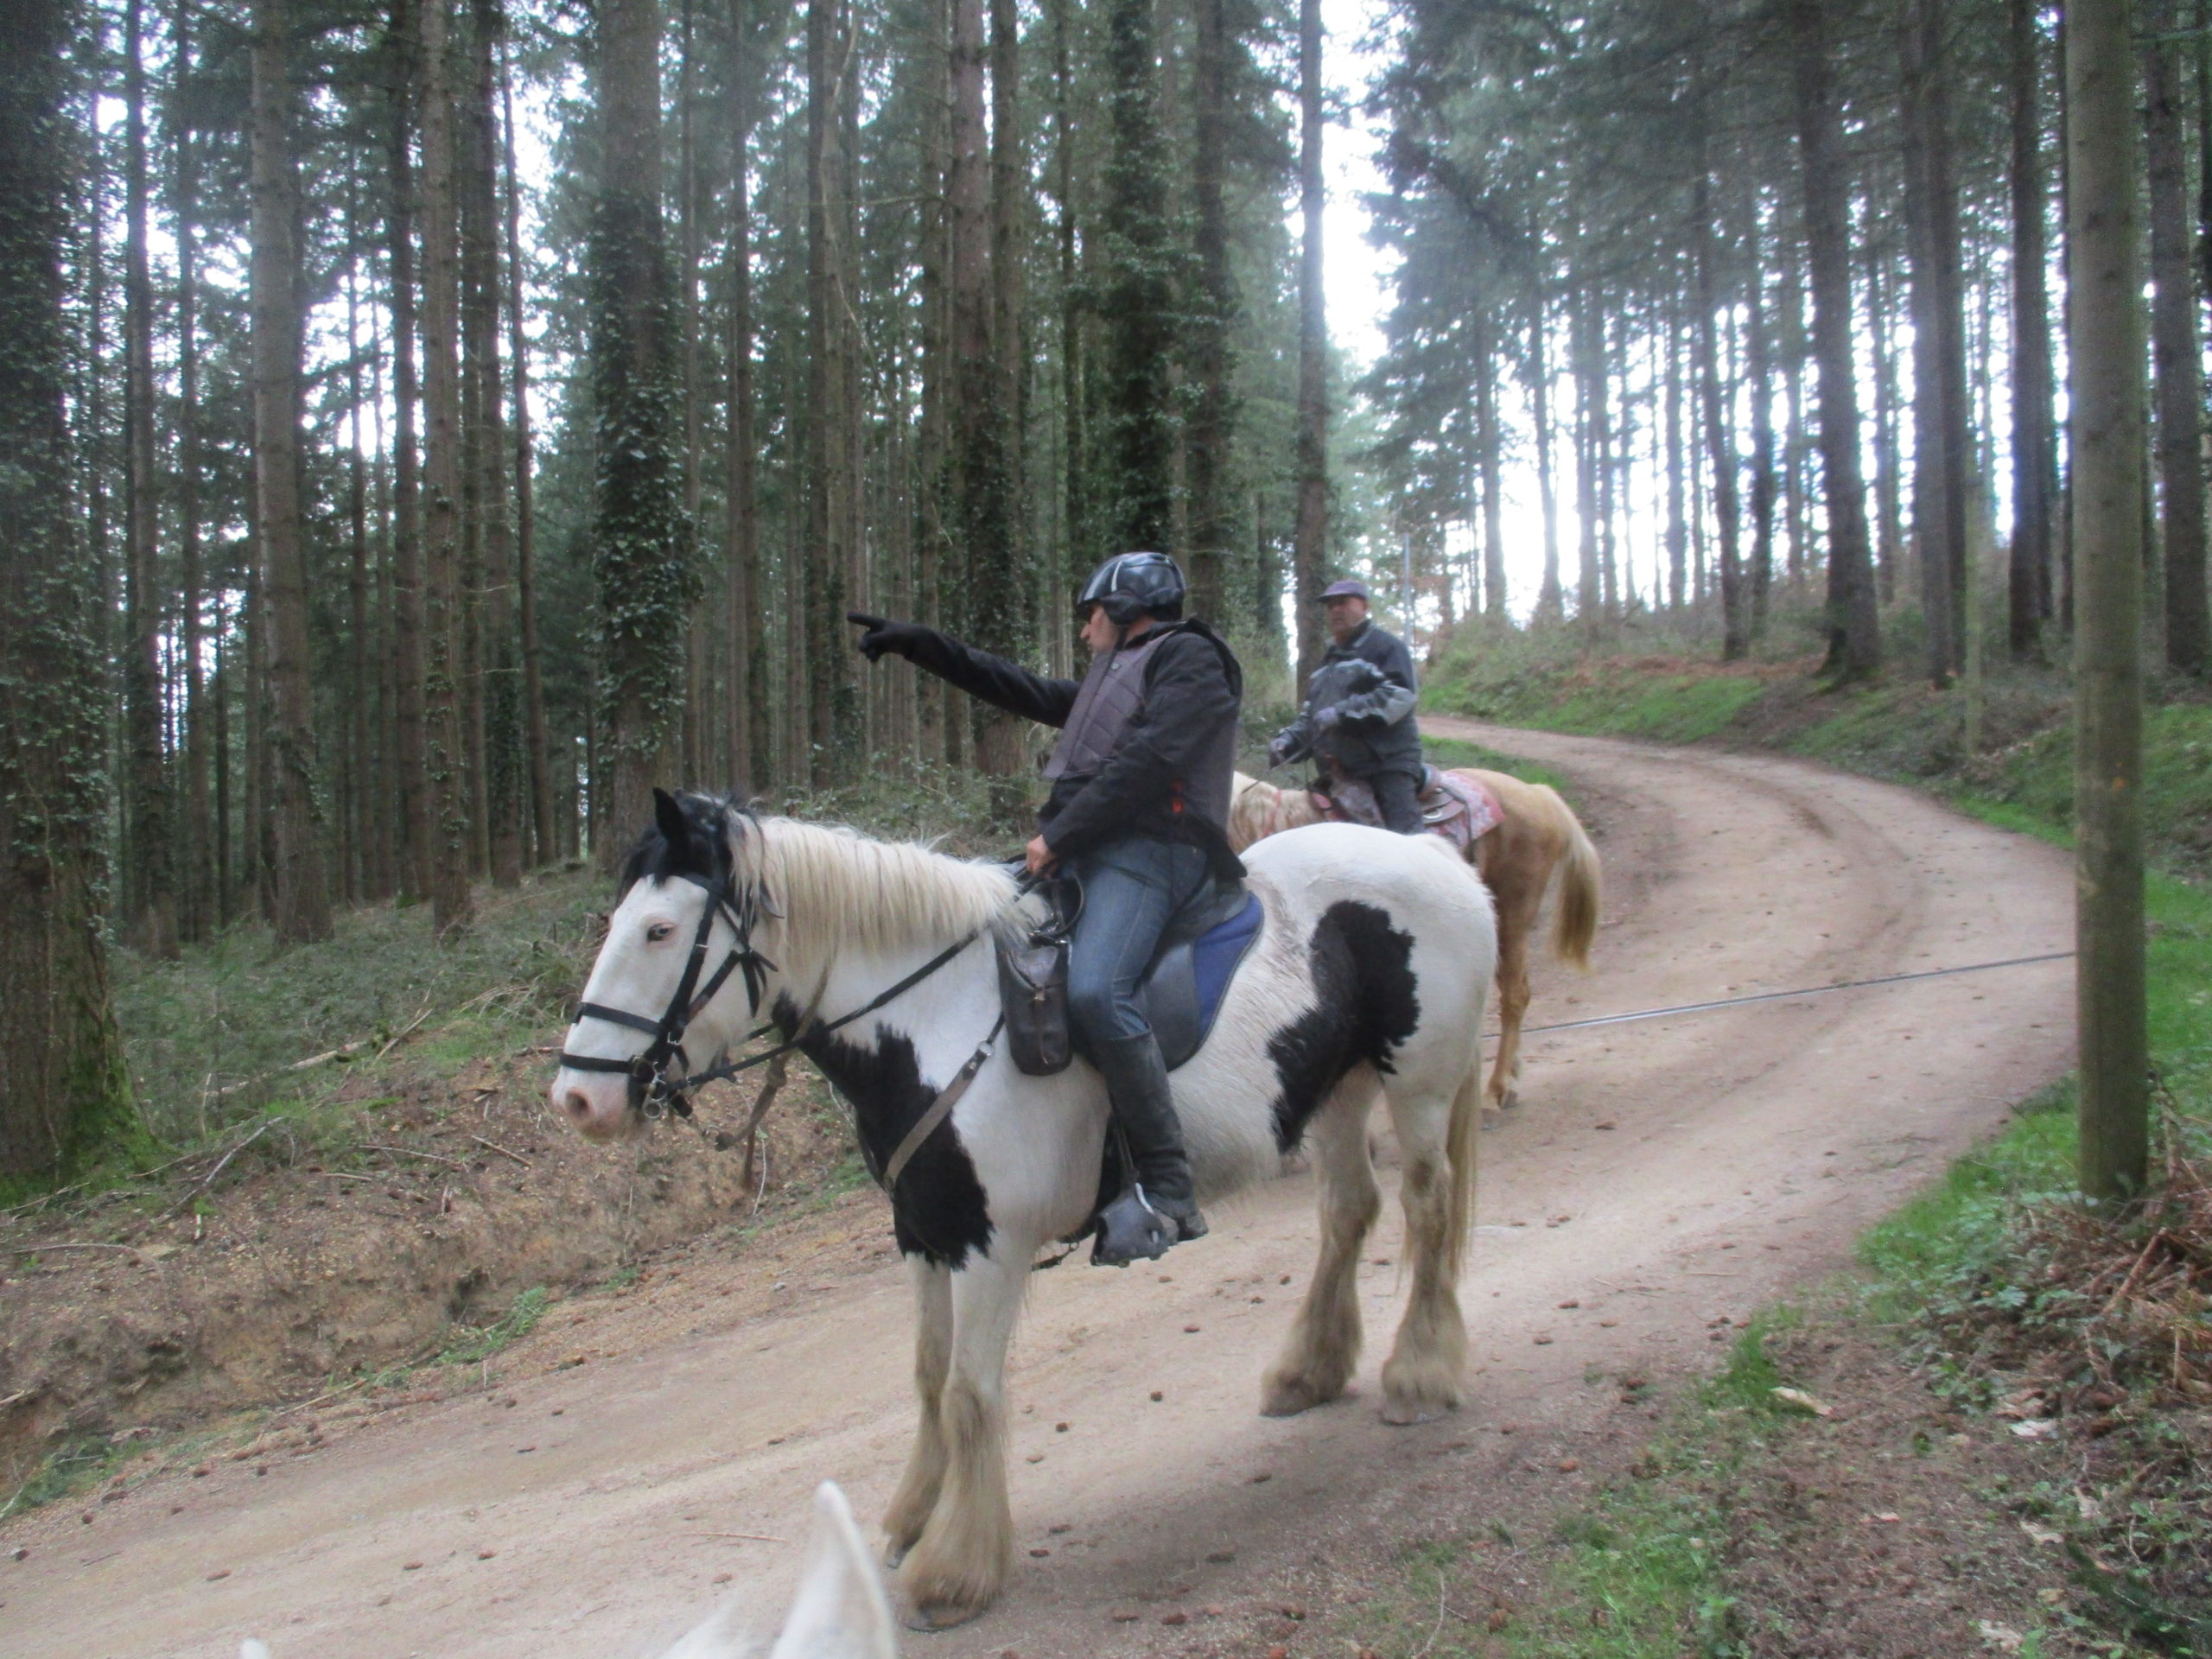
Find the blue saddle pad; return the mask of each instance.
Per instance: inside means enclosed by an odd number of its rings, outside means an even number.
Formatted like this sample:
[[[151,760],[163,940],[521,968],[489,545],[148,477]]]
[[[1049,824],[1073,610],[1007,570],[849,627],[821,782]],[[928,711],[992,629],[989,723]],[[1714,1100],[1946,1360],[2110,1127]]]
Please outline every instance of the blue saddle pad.
[[[1236,971],[1261,931],[1264,912],[1257,895],[1248,895],[1244,905],[1234,915],[1190,940],[1174,944],[1160,957],[1140,993],[1167,1069],[1173,1071],[1190,1059],[1206,1039]]]

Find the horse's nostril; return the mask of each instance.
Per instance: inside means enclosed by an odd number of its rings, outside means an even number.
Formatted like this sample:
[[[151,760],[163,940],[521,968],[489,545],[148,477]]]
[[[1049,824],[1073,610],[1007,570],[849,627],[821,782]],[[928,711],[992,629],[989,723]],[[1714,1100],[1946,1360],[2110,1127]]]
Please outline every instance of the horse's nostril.
[[[564,1104],[570,1116],[578,1120],[587,1120],[591,1115],[592,1109],[590,1102],[582,1091],[572,1090],[566,1095]]]

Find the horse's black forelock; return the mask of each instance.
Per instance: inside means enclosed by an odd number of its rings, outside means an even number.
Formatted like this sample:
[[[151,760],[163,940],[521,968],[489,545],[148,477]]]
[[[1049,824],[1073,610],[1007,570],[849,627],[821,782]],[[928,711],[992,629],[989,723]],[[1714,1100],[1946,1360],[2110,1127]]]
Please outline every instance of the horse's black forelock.
[[[680,841],[671,841],[657,821],[650,823],[626,857],[620,870],[617,903],[641,879],[697,878],[718,887],[727,887],[734,872],[728,830],[732,813],[751,818],[752,808],[741,791],[718,797],[685,791],[676,797],[687,831]]]

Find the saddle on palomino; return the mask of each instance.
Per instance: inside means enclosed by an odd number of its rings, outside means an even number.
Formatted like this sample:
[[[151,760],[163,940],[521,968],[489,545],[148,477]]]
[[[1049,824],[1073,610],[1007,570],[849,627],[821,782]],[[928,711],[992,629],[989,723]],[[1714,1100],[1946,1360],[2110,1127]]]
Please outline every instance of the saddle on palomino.
[[[1263,913],[1260,899],[1239,880],[1214,882],[1172,920],[1138,993],[1168,1071],[1188,1062],[1208,1037],[1230,982],[1260,932]],[[1018,1070],[1031,1076],[1053,1075],[1067,1067],[1077,1048],[1067,1014],[1068,943],[1083,907],[1080,882],[1063,875],[1039,885],[1046,912],[1041,919],[1021,914],[998,928],[995,938],[1007,1050]]]
[[[1491,791],[1476,780],[1427,765],[1416,798],[1427,831],[1444,836],[1462,852],[1502,822],[1503,811]],[[1342,772],[1332,772],[1310,791],[1315,804],[1327,820],[1387,828],[1370,783]]]

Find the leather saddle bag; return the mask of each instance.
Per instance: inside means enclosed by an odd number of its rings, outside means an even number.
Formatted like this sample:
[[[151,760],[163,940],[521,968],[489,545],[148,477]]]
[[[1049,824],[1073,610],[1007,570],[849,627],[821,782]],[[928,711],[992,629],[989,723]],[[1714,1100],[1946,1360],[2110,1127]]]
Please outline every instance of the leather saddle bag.
[[[1039,885],[1048,909],[1042,922],[1021,917],[995,932],[995,942],[1007,1052],[1021,1074],[1050,1077],[1069,1066],[1074,1053],[1068,1008],[1067,971],[1069,940],[1080,910],[1080,887],[1071,880],[1059,879]]]

